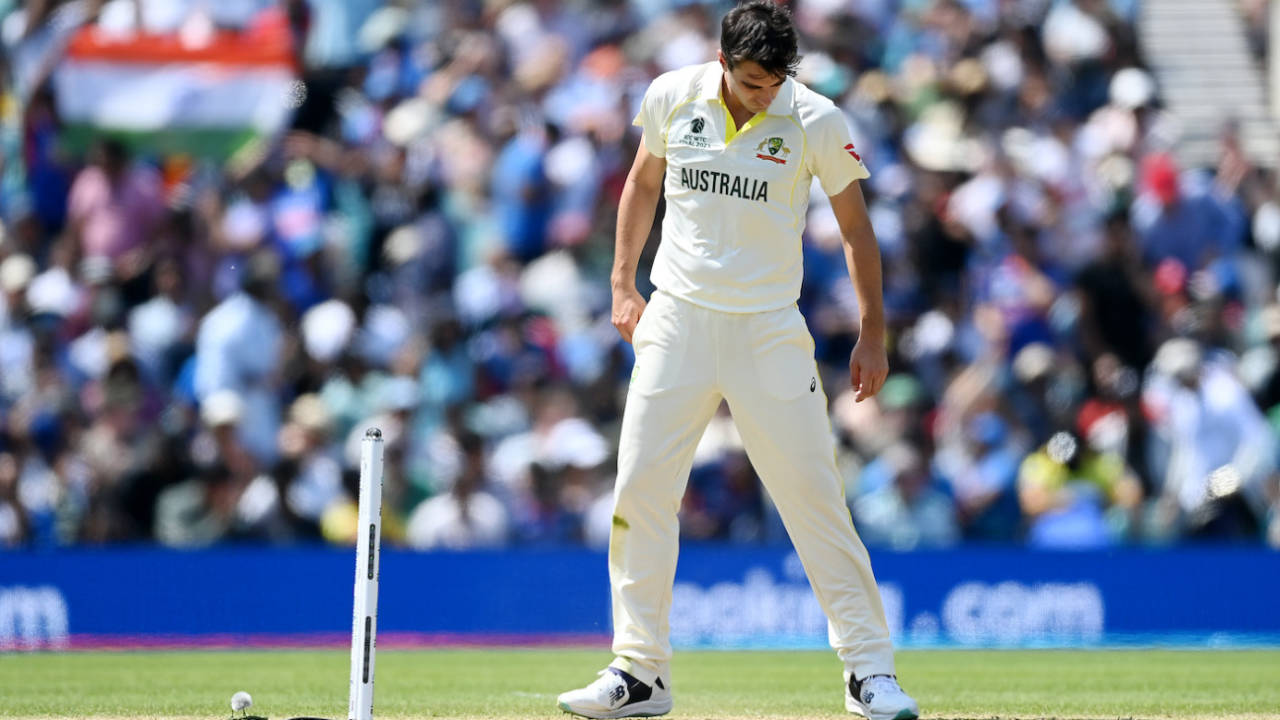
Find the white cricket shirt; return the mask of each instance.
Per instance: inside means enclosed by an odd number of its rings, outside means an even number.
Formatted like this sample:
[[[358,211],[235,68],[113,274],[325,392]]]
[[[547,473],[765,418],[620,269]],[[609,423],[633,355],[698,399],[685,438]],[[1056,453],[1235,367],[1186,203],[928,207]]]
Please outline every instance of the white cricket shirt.
[[[650,278],[656,287],[697,305],[728,312],[762,312],[784,307],[798,300],[802,277],[801,239],[812,178],[816,176],[829,196],[841,192],[850,182],[870,176],[854,148],[844,116],[830,100],[788,77],[768,108],[737,129],[719,93],[723,70],[717,61],[664,73],[649,86],[634,124],[643,127],[646,149],[667,162],[664,190],[667,203],[661,242]]]

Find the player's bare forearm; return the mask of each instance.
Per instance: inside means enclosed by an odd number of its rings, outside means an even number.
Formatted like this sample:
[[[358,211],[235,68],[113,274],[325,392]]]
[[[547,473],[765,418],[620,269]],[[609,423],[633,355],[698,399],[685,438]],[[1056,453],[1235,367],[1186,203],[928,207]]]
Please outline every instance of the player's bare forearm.
[[[639,259],[652,226],[660,191],[642,187],[629,178],[624,187],[620,202],[615,244],[615,256],[610,281],[614,288],[634,288]]]
[[[640,256],[652,227],[666,165],[665,159],[652,155],[642,143],[623,189],[619,207],[615,246],[615,256],[610,280],[613,295],[611,320],[623,338],[629,342],[646,304],[643,298],[636,289],[635,280]]]
[[[888,374],[887,356],[884,345],[885,326],[880,256],[877,244],[858,182],[854,181],[844,190],[830,198],[833,211],[841,229],[847,266],[859,302],[860,316],[859,338],[850,359],[850,381],[857,392],[856,400],[860,401],[877,393]]]
[[[867,336],[883,341],[885,331],[880,260],[878,249],[874,236],[869,234],[860,234],[854,237],[845,236],[844,249],[847,264],[859,303],[860,315],[860,337]]]

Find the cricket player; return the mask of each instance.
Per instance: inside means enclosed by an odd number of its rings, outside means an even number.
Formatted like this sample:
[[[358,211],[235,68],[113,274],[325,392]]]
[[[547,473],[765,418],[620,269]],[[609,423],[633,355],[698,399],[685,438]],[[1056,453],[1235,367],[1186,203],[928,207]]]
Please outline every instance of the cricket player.
[[[851,380],[859,402],[877,393],[888,374],[879,254],[858,181],[868,177],[841,112],[830,101],[792,79],[798,60],[796,31],[787,12],[768,0],[751,0],[725,15],[717,61],[664,73],[648,89],[635,123],[643,128],[643,139],[621,197],[612,278],[612,320],[622,337],[634,345],[636,358],[622,425],[609,560],[616,658],[590,685],[558,696],[560,709],[592,719],[663,715],[672,709],[668,618],[678,549],[678,513],[698,439],[723,398],[727,401],[750,459],[772,496],[829,622],[829,639],[844,664],[846,709],[874,720],[907,720],[918,716],[918,705],[898,686],[889,634],[867,552],[854,530],[834,458],[834,439],[809,331],[796,305],[802,278],[801,241],[812,178],[818,177],[838,221],[862,316],[859,337],[850,359]],[[662,191],[668,204],[651,278],[656,288],[648,303],[636,290],[635,273]]]

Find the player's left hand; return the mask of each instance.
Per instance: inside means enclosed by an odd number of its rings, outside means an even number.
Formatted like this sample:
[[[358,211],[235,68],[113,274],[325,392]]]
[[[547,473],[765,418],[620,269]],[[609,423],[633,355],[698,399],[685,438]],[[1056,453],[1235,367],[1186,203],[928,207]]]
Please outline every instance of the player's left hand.
[[[863,334],[859,338],[851,354],[850,363],[850,374],[852,387],[856,392],[856,403],[875,395],[883,385],[888,375],[887,353],[882,342]]]

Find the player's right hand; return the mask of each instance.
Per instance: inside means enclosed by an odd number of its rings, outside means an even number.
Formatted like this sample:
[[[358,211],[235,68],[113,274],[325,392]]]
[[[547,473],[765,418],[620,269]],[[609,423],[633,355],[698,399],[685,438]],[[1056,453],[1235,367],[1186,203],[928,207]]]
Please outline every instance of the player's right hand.
[[[639,320],[645,309],[647,304],[643,297],[633,286],[629,288],[614,288],[612,298],[612,310],[611,317],[612,323],[626,342],[630,343]]]

